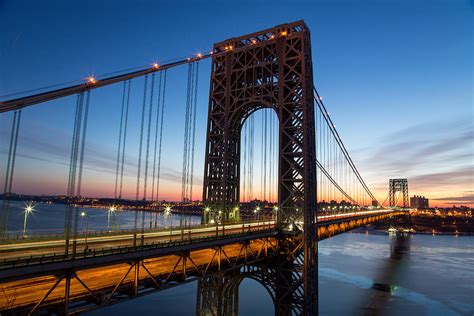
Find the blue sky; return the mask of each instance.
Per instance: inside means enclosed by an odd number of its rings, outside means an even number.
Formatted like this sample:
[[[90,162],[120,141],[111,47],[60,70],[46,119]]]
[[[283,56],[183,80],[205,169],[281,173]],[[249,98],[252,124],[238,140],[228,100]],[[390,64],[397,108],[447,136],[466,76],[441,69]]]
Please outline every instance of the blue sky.
[[[5,1],[0,1],[0,96],[64,82],[76,82],[92,74],[98,75],[209,51],[214,42],[303,18],[311,30],[315,84],[329,109],[339,131],[362,174],[381,200],[385,199],[389,177],[409,177],[410,194],[422,194],[436,200],[431,205],[456,202],[474,203],[473,182],[473,2],[459,0],[447,1],[261,1],[82,1],[73,3],[61,1]],[[23,115],[14,191],[34,193],[60,193],[65,191],[67,178],[67,159],[72,128],[74,97],[29,108]],[[110,195],[114,177],[110,170],[115,157],[122,86],[116,85],[92,94],[87,150],[85,181],[95,191],[85,192],[91,195]],[[180,180],[183,131],[178,122],[183,122],[185,101],[185,67],[170,71],[165,132],[164,182],[172,189]],[[198,191],[203,172],[204,145],[209,85],[209,61],[203,61],[199,77],[196,173]],[[127,156],[128,182],[133,188],[141,98],[140,87],[142,79],[133,83],[137,90],[132,95],[131,132]],[[0,118],[1,156],[4,163],[12,114],[1,114]]]

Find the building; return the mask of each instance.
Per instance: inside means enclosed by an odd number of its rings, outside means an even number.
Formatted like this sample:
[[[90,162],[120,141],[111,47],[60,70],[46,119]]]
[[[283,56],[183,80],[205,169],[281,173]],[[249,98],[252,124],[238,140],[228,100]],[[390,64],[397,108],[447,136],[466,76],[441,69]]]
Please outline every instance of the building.
[[[428,209],[429,207],[429,200],[423,196],[418,196],[416,195],[410,198],[410,206],[411,208],[422,209]]]

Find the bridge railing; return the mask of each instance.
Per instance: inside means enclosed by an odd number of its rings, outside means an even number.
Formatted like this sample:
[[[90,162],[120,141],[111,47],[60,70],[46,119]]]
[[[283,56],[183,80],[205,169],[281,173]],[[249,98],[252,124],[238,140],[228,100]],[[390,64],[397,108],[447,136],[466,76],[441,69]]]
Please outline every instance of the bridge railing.
[[[235,222],[229,221],[221,223],[188,225],[184,226],[173,226],[145,228],[143,230],[144,233],[157,233],[162,232],[177,231],[183,229],[187,230],[192,229],[206,228],[219,226],[220,227],[227,225],[240,224],[250,224],[272,220],[272,217],[263,217],[258,220],[254,219],[248,219]],[[63,231],[62,233],[38,234],[33,233],[32,235],[23,236],[19,234],[13,235],[8,235],[7,238],[0,239],[0,245],[5,244],[10,244],[60,240],[65,239],[66,236]],[[85,239],[85,237],[89,238],[111,236],[132,235],[136,232],[139,236],[142,232],[141,228],[136,229],[132,228],[127,229],[111,230],[90,230],[78,232],[76,235],[76,239]],[[72,235],[70,237],[72,240]]]
[[[244,230],[240,232],[222,235],[206,236],[199,236],[186,239],[169,240],[147,243],[143,245],[129,246],[122,246],[97,248],[82,252],[78,252],[74,254],[66,255],[63,253],[57,253],[7,258],[0,260],[0,269],[6,269],[33,265],[69,261],[87,258],[91,258],[135,252],[185,245],[195,244],[199,243],[250,235],[275,232],[273,226],[269,225],[263,225],[262,227],[252,230]]]

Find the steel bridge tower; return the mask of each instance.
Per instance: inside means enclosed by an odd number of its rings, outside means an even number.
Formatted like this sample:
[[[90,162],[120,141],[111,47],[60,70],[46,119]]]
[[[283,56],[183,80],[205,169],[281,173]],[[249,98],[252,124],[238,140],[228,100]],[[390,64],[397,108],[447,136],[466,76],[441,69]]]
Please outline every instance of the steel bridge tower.
[[[303,21],[298,21],[214,44],[211,72],[204,179],[203,201],[209,207],[222,212],[224,221],[239,217],[238,208],[240,200],[240,141],[242,125],[253,112],[263,108],[274,109],[279,121],[278,225],[282,233],[279,245],[281,252],[287,255],[278,273],[281,277],[276,306],[279,314],[294,314],[317,315],[317,253],[315,131],[310,31]]]
[[[389,182],[389,201],[390,207],[395,207],[397,204],[395,197],[396,192],[402,192],[403,198],[403,208],[407,208],[409,207],[408,186],[408,180],[405,178],[401,179],[390,179]]]

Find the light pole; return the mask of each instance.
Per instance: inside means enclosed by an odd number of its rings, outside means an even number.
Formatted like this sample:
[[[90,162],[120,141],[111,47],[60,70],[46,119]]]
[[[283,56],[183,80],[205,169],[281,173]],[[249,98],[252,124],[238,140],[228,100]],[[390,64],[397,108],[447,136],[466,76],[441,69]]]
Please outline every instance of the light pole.
[[[87,241],[88,227],[88,216],[86,212],[84,211],[82,211],[80,215],[84,218],[85,222],[85,251],[89,250],[88,249]]]
[[[171,212],[172,210],[170,206],[167,206],[165,209],[164,214],[165,212],[165,216],[170,216],[170,242],[172,238],[172,223],[173,225],[172,216],[172,212]]]
[[[260,220],[259,215],[260,207],[258,206],[257,206],[254,211],[254,214],[258,215],[257,216],[257,223],[258,225]]]
[[[277,221],[278,219],[278,212],[279,208],[278,206],[274,206],[273,208],[274,214],[274,221]]]
[[[110,219],[111,213],[115,212],[116,211],[116,207],[115,206],[111,206],[108,210],[107,218],[108,226],[108,230],[110,230]]]
[[[24,219],[23,234],[23,238],[26,237],[26,229],[27,219],[28,215],[34,211],[34,207],[32,203],[28,203],[30,204],[27,204],[24,210]]]

